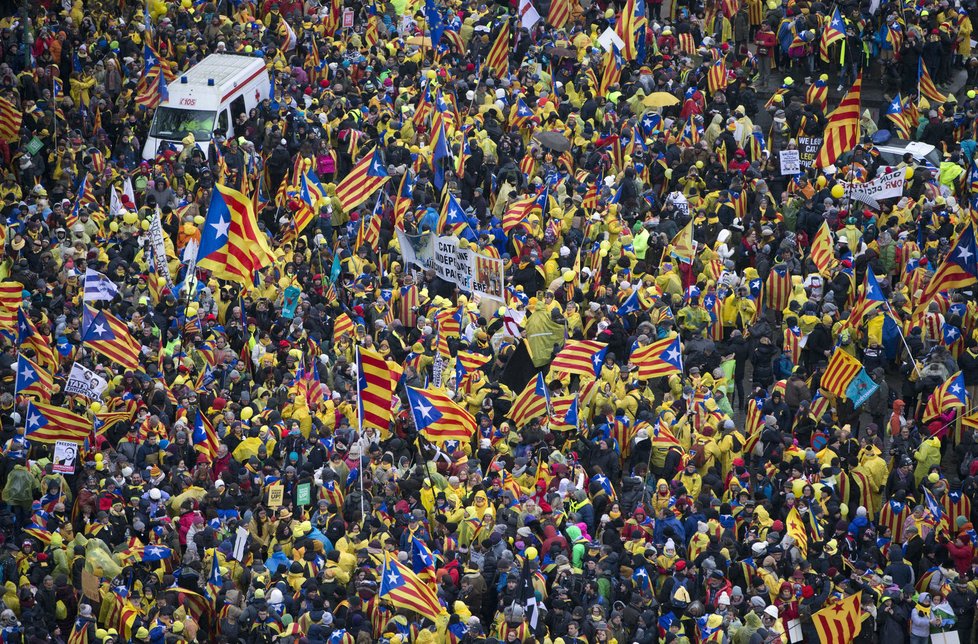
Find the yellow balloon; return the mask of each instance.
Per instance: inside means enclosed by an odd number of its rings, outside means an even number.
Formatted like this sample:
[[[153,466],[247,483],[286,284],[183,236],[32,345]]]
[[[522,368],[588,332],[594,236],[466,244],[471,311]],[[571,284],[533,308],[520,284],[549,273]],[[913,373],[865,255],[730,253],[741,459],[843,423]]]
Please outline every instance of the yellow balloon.
[[[144,231],[148,231],[150,227],[150,222],[147,220],[143,220],[140,225],[141,229]]]
[[[831,196],[836,199],[841,199],[844,195],[844,189],[842,185],[836,183],[831,189]]]
[[[194,224],[198,225],[202,225],[205,221],[205,217],[198,215],[194,217]]]
[[[96,453],[95,456],[95,460],[96,462],[100,462],[104,459],[103,454],[99,453]]]
[[[122,218],[127,225],[131,225],[135,224],[138,218],[136,213],[131,211],[127,211]]]
[[[89,407],[92,412],[96,414],[100,412],[102,408],[102,404],[97,401],[93,401],[90,405],[90,407]]]
[[[599,246],[600,250],[606,251],[610,250],[611,244],[609,240],[602,240]]]
[[[111,221],[109,225],[110,231],[114,232],[118,232],[119,228],[119,224],[115,221]]]
[[[905,180],[909,180],[913,178],[914,171],[912,167],[906,167],[905,170]]]
[[[525,554],[526,558],[531,561],[537,559],[538,555],[538,550],[532,546],[526,549]]]
[[[599,252],[599,256],[603,258],[608,256],[608,250],[606,249],[600,249]]]
[[[249,407],[244,407],[241,411],[240,416],[241,420],[245,420],[246,421],[251,419],[254,413],[253,407],[247,406]]]

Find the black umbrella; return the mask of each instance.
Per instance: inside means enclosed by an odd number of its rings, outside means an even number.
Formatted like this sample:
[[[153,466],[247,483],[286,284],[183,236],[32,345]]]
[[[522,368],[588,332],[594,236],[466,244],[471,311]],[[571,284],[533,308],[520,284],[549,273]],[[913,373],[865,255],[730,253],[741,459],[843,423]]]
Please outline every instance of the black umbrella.
[[[567,137],[561,133],[549,131],[539,132],[534,134],[534,139],[540,143],[544,147],[557,152],[563,152],[571,149],[571,143]]]

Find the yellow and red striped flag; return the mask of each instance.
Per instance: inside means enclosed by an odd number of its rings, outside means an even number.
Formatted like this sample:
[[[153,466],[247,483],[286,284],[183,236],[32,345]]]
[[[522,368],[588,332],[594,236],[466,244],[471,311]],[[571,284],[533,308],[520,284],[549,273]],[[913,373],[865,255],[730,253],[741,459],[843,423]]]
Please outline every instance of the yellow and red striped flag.
[[[573,0],[552,0],[547,21],[554,27],[562,30],[570,18],[573,8]]]
[[[781,311],[786,308],[791,295],[792,287],[792,277],[786,265],[781,265],[775,266],[771,269],[764,286],[765,298],[765,305],[778,311]]]
[[[204,415],[198,408],[192,435],[192,441],[195,450],[205,455],[210,461],[217,455],[219,440],[211,422]]]
[[[823,168],[833,165],[840,155],[855,148],[859,138],[859,129],[861,90],[862,77],[860,72],[855,81],[836,109],[829,115],[822,146],[815,160],[816,167]]]
[[[785,522],[786,532],[793,538],[803,557],[807,557],[808,541],[808,534],[805,526],[796,507],[792,507],[787,516]]]
[[[848,386],[857,376],[863,368],[860,361],[842,349],[837,347],[830,359],[825,371],[820,380],[820,388],[841,398],[845,397]]]
[[[921,419],[926,422],[936,418],[949,409],[960,409],[967,406],[967,395],[962,372],[958,371],[941,384],[929,398]]]
[[[17,312],[20,308],[22,304],[23,294],[23,284],[13,281],[0,282],[0,329],[15,330],[17,325]]]
[[[359,403],[359,417],[360,429],[370,427],[386,433],[390,429],[391,413],[390,401],[393,394],[393,385],[389,366],[381,354],[358,346],[357,353],[357,371],[358,375],[357,388]]]
[[[267,235],[259,228],[252,201],[240,192],[227,186],[216,185],[213,191],[200,243],[197,266],[212,271],[217,277],[236,282],[247,288],[252,286],[257,272],[273,264],[276,258],[269,245]]]
[[[522,428],[534,418],[545,415],[550,405],[550,395],[543,374],[539,373],[536,377],[530,381],[524,389],[516,398],[508,414],[518,428]]]
[[[415,612],[433,620],[437,619],[442,610],[441,605],[436,594],[432,588],[413,573],[411,569],[385,553],[385,562],[378,595],[380,599],[388,601],[395,607]]]
[[[918,61],[918,96],[925,97],[931,101],[940,104],[946,103],[947,97],[938,90],[931,77],[922,57]]]
[[[18,359],[14,366],[16,370],[15,377],[15,395],[33,396],[37,400],[44,402],[50,402],[53,385],[53,378],[51,374],[34,362],[22,355],[18,355]]]
[[[82,443],[89,435],[93,427],[92,423],[86,418],[57,406],[31,401],[28,405],[25,417],[25,436],[28,440],[47,443],[53,443],[59,440],[78,443]]]
[[[486,56],[485,63],[486,68],[491,76],[497,79],[508,78],[509,70],[509,63],[508,59],[510,46],[510,29],[509,22],[504,20],[498,33],[496,39],[491,48]]]
[[[4,98],[0,97],[0,139],[9,142],[18,141],[23,120],[23,113],[11,102]]]
[[[594,378],[600,374],[608,348],[607,344],[596,341],[589,341],[569,340],[555,357],[551,364],[551,369],[570,374],[578,374]]]
[[[831,233],[827,221],[823,220],[819,229],[811,243],[811,258],[817,269],[820,275],[826,278],[830,276],[831,272],[838,264],[838,260],[835,256]]]
[[[334,343],[345,334],[353,338],[355,330],[355,325],[351,317],[346,312],[342,312],[334,319],[333,336]]]
[[[818,634],[818,641],[824,644],[846,644],[853,641],[860,632],[862,627],[861,612],[861,599],[862,591],[838,601],[838,602],[831,606],[818,611],[812,615],[812,622]]]
[[[638,367],[637,376],[639,380],[645,380],[653,378],[669,376],[675,374],[681,375],[683,371],[683,365],[680,340],[678,333],[659,340],[638,349],[632,353],[629,362]]]
[[[422,389],[407,387],[408,400],[415,426],[424,438],[431,442],[441,444],[447,441],[458,441],[463,444],[470,440],[476,431],[476,422],[473,416],[443,392],[435,389]]]
[[[378,149],[376,147],[356,163],[349,173],[339,184],[336,189],[336,195],[345,213],[349,212],[364,202],[390,179]]]
[[[724,59],[720,57],[714,64],[710,66],[707,72],[707,81],[708,89],[711,94],[721,91],[727,87],[728,79],[727,71]]]
[[[141,369],[139,358],[141,347],[132,337],[127,326],[120,320],[106,311],[96,311],[85,305],[83,315],[83,327],[82,342],[89,348],[130,370],[136,371]]]
[[[34,324],[25,313],[23,309],[17,309],[17,342],[20,349],[29,348],[35,351],[36,362],[53,375],[58,369],[59,363],[58,355],[52,347],[48,337],[40,333]]]

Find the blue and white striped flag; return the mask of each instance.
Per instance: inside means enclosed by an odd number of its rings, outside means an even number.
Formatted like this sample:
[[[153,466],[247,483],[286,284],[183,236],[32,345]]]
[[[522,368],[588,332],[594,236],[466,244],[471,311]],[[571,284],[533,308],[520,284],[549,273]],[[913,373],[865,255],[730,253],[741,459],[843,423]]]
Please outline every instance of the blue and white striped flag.
[[[85,278],[84,301],[88,302],[105,300],[106,301],[112,300],[119,292],[117,285],[105,275],[90,268],[86,270]]]

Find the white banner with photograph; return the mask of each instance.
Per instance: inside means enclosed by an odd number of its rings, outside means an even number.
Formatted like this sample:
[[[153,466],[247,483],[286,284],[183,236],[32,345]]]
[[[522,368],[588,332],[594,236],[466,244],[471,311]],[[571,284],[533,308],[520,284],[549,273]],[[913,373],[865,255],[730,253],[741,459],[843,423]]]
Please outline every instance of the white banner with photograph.
[[[418,235],[409,235],[401,230],[396,230],[405,265],[412,264],[423,269],[432,269],[441,279],[457,285],[461,290],[470,291],[484,298],[505,303],[505,284],[503,261],[474,251],[470,247],[464,248],[460,247],[458,238],[453,236],[437,236],[432,233],[425,233]]]

